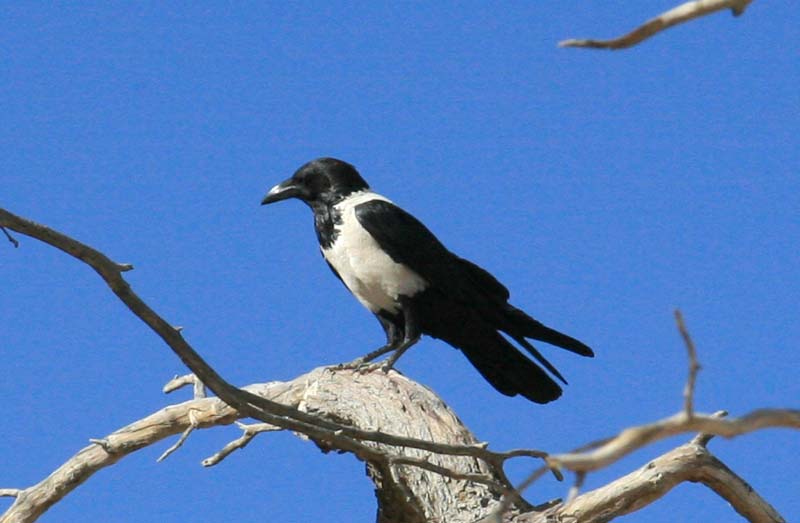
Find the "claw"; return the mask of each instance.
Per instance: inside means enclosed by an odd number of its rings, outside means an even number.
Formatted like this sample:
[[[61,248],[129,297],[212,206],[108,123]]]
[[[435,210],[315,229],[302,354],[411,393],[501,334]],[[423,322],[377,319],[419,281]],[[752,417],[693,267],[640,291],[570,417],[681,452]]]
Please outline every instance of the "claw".
[[[363,363],[355,370],[360,374],[367,374],[379,370],[383,370],[383,364],[380,362],[376,362],[374,363]]]
[[[394,368],[393,367],[388,359],[378,362],[371,362],[362,357],[349,362],[339,364],[334,367],[337,370],[352,370],[359,374],[367,374],[372,372],[379,371],[386,373]]]
[[[338,370],[352,370],[362,374],[373,371],[379,364],[367,362],[364,357],[360,357],[350,362],[342,363],[334,367]]]
[[[352,370],[358,368],[366,363],[363,357],[360,357],[356,359],[349,362],[340,363],[334,367],[338,370]]]
[[[385,374],[388,374],[389,370],[393,370],[393,362],[390,362],[391,358],[388,358],[382,362],[374,364]]]

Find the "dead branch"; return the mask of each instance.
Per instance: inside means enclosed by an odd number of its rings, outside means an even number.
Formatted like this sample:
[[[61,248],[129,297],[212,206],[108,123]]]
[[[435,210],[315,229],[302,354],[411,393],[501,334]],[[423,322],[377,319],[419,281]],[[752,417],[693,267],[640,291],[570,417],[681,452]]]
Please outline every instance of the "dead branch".
[[[399,433],[464,448],[474,448],[479,443],[452,411],[430,390],[394,372],[362,375],[352,371],[336,371],[322,367],[288,382],[274,382],[244,387],[251,393],[298,408],[340,420],[342,423],[368,427],[372,430]],[[375,483],[379,500],[379,511],[386,514],[384,521],[397,521],[398,512],[417,514],[417,518],[409,521],[427,521],[437,518],[449,521],[470,521],[492,509],[501,495],[509,490],[503,473],[484,461],[470,456],[448,456],[411,448],[399,448],[379,443],[366,443],[370,452],[366,459],[369,475]],[[15,502],[0,519],[2,523],[31,522],[98,471],[140,449],[177,434],[187,435],[191,430],[231,424],[242,415],[217,398],[197,398],[183,403],[166,407],[110,434],[81,450],[41,482],[25,489],[0,491],[6,495],[16,497]],[[330,441],[310,436],[322,451],[341,450]],[[277,430],[274,426],[259,425],[250,430],[251,437],[265,430]],[[185,443],[186,437],[182,437],[159,460]],[[500,464],[504,455],[527,455],[528,451],[511,451],[496,458]],[[220,461],[224,450],[214,456]]]
[[[743,480],[708,451],[706,447],[693,441],[678,447],[651,461],[639,469],[600,488],[581,495],[564,505],[556,507],[534,517],[528,521],[535,522],[568,521],[591,523],[598,523],[639,510],[664,496],[673,488],[683,482],[692,482],[704,484],[730,503],[733,508],[750,522],[765,523],[786,523],[783,518]]]
[[[697,358],[697,352],[693,341],[686,327],[681,311],[677,309],[673,311],[678,329],[684,341],[687,350],[689,365],[687,382],[685,386],[683,394],[684,398],[684,411],[687,417],[691,418],[694,414],[694,393],[697,375],[701,368]]]
[[[251,385],[245,388],[251,393],[352,423],[473,448],[476,440],[442,401],[426,388],[394,372],[362,375],[352,372],[318,368],[291,381]],[[565,521],[605,521],[641,508],[665,495],[671,488],[684,481],[702,482],[729,501],[737,511],[754,521],[783,521],[777,513],[746,484],[704,449],[710,435],[702,434],[637,471],[597,490],[576,496],[565,504],[538,514],[526,505],[512,506],[497,516],[506,522],[547,521],[546,517],[558,514]],[[387,513],[385,522],[394,521],[398,505],[426,519],[435,515],[449,521],[469,521],[498,507],[501,494],[506,491],[502,471],[475,458],[437,455],[415,449],[405,449],[370,443],[376,454],[367,460],[369,473],[378,488],[379,500]],[[129,454],[194,427],[200,429],[233,423],[241,415],[217,398],[198,398],[180,404],[168,406],[101,439],[80,451],[40,483],[25,489],[5,489],[0,492],[18,499],[0,519],[2,523],[31,522],[102,468],[112,465]],[[312,439],[324,451],[339,450],[329,442]],[[260,430],[277,430],[260,424],[252,430],[250,439]],[[502,455],[528,455],[532,451],[516,450]],[[395,497],[402,491],[406,501],[401,502]],[[471,518],[457,519],[461,513],[469,513]],[[382,399],[379,405],[374,400],[378,393]]]
[[[313,439],[328,442],[337,449],[353,453],[363,460],[374,455],[374,451],[362,442],[372,442],[456,456],[469,456],[495,463],[517,456],[489,451],[486,444],[476,443],[470,446],[446,444],[395,435],[373,430],[367,430],[335,422],[331,418],[309,414],[293,406],[274,401],[229,384],[213,369],[202,358],[181,335],[180,331],[161,317],[138,296],[122,276],[122,272],[132,270],[133,265],[116,263],[99,251],[68,236],[45,226],[15,215],[0,207],[0,225],[44,242],[65,252],[91,266],[106,282],[111,289],[128,308],[157,334],[194,374],[201,382],[205,384],[221,399],[240,413],[244,417],[251,417],[272,425],[304,434]],[[545,453],[537,451],[525,451],[532,455],[543,458]]]
[[[682,411],[670,417],[651,423],[626,429],[593,450],[582,452],[549,455],[546,459],[551,467],[561,468],[577,472],[587,472],[603,468],[625,456],[649,444],[675,435],[698,432],[730,438],[766,428],[789,428],[800,429],[800,409],[759,409],[739,418],[729,418],[721,419],[712,415],[696,413],[690,418]]]
[[[597,523],[608,521],[609,514],[620,516],[633,512],[661,498],[677,485],[686,481],[704,484],[730,503],[735,510],[751,522],[764,523],[786,523],[772,506],[757,494],[748,484],[708,451],[707,446],[714,435],[699,433],[687,443],[659,457],[637,470],[605,486],[577,497],[540,515],[537,519],[542,521],[563,520],[577,520]],[[711,418],[718,419],[726,417],[728,412],[718,411]]]
[[[514,523],[550,523],[554,521],[568,521],[572,523],[603,523],[641,509],[666,495],[672,488],[686,481],[704,484],[731,504],[734,509],[749,521],[757,523],[786,523],[780,514],[747,483],[707,450],[707,445],[714,435],[699,433],[689,442],[658,457],[637,470],[604,486],[579,496],[577,492],[587,472],[577,472],[575,485],[571,489],[567,500],[542,511],[521,514]],[[480,523],[503,523],[504,502],[501,502],[492,514]],[[528,485],[547,470],[542,468],[529,478]],[[719,420],[727,415],[726,411],[719,411],[711,417]]]
[[[161,462],[174,452],[180,448],[194,430],[198,428],[199,424],[195,411],[190,409],[188,413],[189,423],[188,427],[183,432],[178,440],[158,457],[156,462]]]
[[[242,436],[228,443],[219,451],[202,461],[203,467],[210,467],[218,464],[234,451],[242,449],[248,445],[257,435],[265,432],[278,431],[282,429],[265,423],[251,424],[250,425],[238,422],[235,423],[243,432]]]
[[[742,15],[752,0],[693,0],[680,5],[646,22],[631,32],[623,36],[608,40],[584,39],[570,39],[559,42],[559,47],[576,47],[617,50],[632,47],[660,32],[676,25],[726,9],[730,9],[734,16]]]
[[[800,411],[789,409],[763,409],[752,412],[742,418],[722,420],[729,413],[720,411],[712,415],[696,415],[693,406],[694,391],[697,373],[701,368],[697,360],[697,352],[680,311],[675,310],[676,325],[686,345],[689,363],[687,383],[684,388],[684,410],[666,419],[652,423],[625,429],[617,436],[595,441],[568,453],[551,455],[546,458],[547,465],[536,470],[516,487],[515,494],[523,492],[544,475],[548,470],[559,471],[563,468],[574,472],[576,476],[575,484],[568,494],[567,503],[574,499],[588,472],[606,467],[625,456],[655,441],[686,432],[702,431],[693,438],[692,444],[704,446],[716,435],[732,437],[769,426],[791,428],[800,428]],[[506,498],[498,506],[493,515],[497,521],[500,516],[510,505],[512,499]]]
[[[549,455],[537,450],[490,451],[487,444],[478,442],[440,399],[427,389],[394,372],[365,374],[351,371],[321,368],[290,382],[265,384],[238,389],[224,381],[173,328],[135,294],[120,274],[133,266],[115,263],[100,252],[65,235],[0,209],[0,225],[50,244],[89,264],[132,311],[155,331],[198,377],[193,380],[178,378],[168,388],[190,383],[206,383],[220,398],[201,398],[166,408],[85,447],[42,482],[27,489],[2,489],[0,495],[16,497],[13,505],[0,519],[0,523],[32,521],[99,469],[112,464],[128,454],[172,434],[184,434],[164,455],[181,447],[193,429],[230,423],[243,416],[262,420],[262,430],[289,429],[314,441],[322,450],[348,451],[367,463],[368,474],[376,484],[379,503],[378,520],[383,523],[441,520],[471,521],[484,516],[506,521],[533,521],[539,513],[515,494],[502,468],[506,460],[520,456],[543,457],[548,464],[526,481],[527,486],[549,470],[569,470],[576,473],[575,494],[586,473],[606,466],[649,443],[684,432],[704,432],[689,444],[701,449],[713,434],[731,437],[769,427],[800,428],[800,411],[788,409],[760,409],[737,419],[725,419],[692,412],[693,367],[684,400],[688,408],[669,418],[623,431],[617,436],[590,444],[572,453]],[[724,498],[742,497],[751,488],[720,464],[700,467],[706,475],[674,475],[680,481],[703,481]],[[741,507],[731,501],[738,511],[755,521],[781,521],[780,516],[758,506],[760,498],[755,496]],[[617,503],[615,510],[602,512],[605,522],[662,496],[671,486],[659,494],[645,495],[633,504]],[[253,438],[249,432],[208,460],[217,462]],[[561,511],[589,501],[597,491],[571,497]],[[597,521],[583,517],[592,511],[585,507],[575,521]],[[633,476],[619,479],[635,484]]]

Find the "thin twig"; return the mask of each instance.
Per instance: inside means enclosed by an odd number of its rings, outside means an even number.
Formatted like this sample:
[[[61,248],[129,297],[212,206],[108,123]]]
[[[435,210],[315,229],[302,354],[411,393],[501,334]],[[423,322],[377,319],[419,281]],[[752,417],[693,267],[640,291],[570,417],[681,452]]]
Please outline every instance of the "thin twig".
[[[701,367],[698,362],[696,349],[691,337],[685,325],[681,311],[677,308],[674,312],[677,327],[684,341],[688,355],[689,366],[687,382],[684,388],[683,394],[684,400],[684,410],[688,419],[694,415],[694,394],[697,375]]]
[[[492,519],[498,523],[502,522],[502,517],[510,508],[515,498],[519,497],[521,498],[523,492],[544,475],[552,468],[546,465],[536,469],[522,482],[515,487],[511,493],[504,496],[492,512]]]
[[[549,465],[545,455],[544,457],[546,464],[536,469],[522,482],[515,487],[514,493],[519,496],[532,485],[548,472],[551,472],[558,481],[563,481],[564,476],[560,468]],[[607,443],[613,439],[609,437],[594,441],[576,448],[571,451],[572,453],[583,452],[597,448]],[[496,510],[498,514],[502,515],[510,507],[511,499],[505,497]]]
[[[15,248],[19,248],[19,242],[7,231],[5,227],[0,227],[0,230],[2,230],[8,240],[12,243]]]
[[[176,442],[157,458],[156,462],[161,462],[182,446],[189,436],[199,425],[194,411],[190,410],[188,415],[190,423]]]
[[[273,425],[263,423],[247,425],[240,422],[235,423],[241,428],[243,432],[242,436],[226,444],[220,451],[205,459],[200,463],[205,467],[210,467],[216,465],[226,458],[230,454],[237,450],[242,449],[247,446],[254,437],[263,432],[278,431],[283,430]]]
[[[676,25],[725,9],[730,9],[736,17],[743,13],[752,0],[693,0],[680,5],[646,22],[631,32],[623,36],[607,40],[585,39],[572,39],[561,41],[558,47],[575,47],[617,50],[631,47],[658,33]]]

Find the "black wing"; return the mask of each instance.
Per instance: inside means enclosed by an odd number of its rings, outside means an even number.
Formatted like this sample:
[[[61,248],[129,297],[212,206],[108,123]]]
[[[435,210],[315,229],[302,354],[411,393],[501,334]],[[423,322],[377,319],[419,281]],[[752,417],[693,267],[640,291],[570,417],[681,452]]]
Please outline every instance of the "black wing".
[[[512,395],[519,393],[536,402],[543,403],[556,399],[561,393],[560,387],[541,369],[521,354],[496,331],[503,331],[519,343],[542,365],[562,381],[566,382],[559,372],[525,338],[538,339],[585,356],[593,356],[591,349],[579,341],[547,327],[508,303],[509,291],[488,272],[476,265],[451,253],[420,221],[390,202],[375,200],[355,206],[355,214],[360,224],[395,262],[405,265],[425,279],[430,287],[440,290],[450,301],[442,301],[431,295],[421,305],[432,305],[436,310],[436,319],[428,334],[443,339],[464,352],[472,363],[490,383],[502,393]],[[463,318],[477,320],[463,326]]]
[[[367,230],[380,246],[395,262],[405,265],[424,278],[430,285],[440,288],[455,298],[469,301],[486,296],[504,302],[509,298],[509,291],[488,272],[474,264],[452,253],[417,219],[391,202],[380,200],[371,200],[355,207],[355,215],[362,227]]]

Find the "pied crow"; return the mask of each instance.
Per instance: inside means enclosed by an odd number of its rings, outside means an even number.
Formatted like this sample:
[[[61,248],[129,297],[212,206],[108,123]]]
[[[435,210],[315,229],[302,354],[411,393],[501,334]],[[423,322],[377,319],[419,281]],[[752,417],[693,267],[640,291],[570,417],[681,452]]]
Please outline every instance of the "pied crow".
[[[384,346],[353,362],[352,366],[359,366],[389,352],[395,351],[381,367],[385,370],[391,368],[403,352],[416,343],[423,333],[438,338],[461,350],[472,364],[495,389],[508,396],[522,395],[535,403],[546,403],[559,398],[563,390],[541,367],[523,355],[502,333],[514,340],[555,377],[566,383],[561,375],[526,338],[543,341],[583,356],[593,357],[593,351],[580,341],[545,326],[509,303],[509,290],[487,271],[449,251],[421,222],[386,198],[372,191],[354,167],[346,162],[331,158],[319,158],[302,166],[288,179],[270,189],[261,204],[267,204],[291,198],[300,199],[313,210],[315,229],[323,256],[334,273],[360,302],[375,315],[386,333],[387,342]]]

